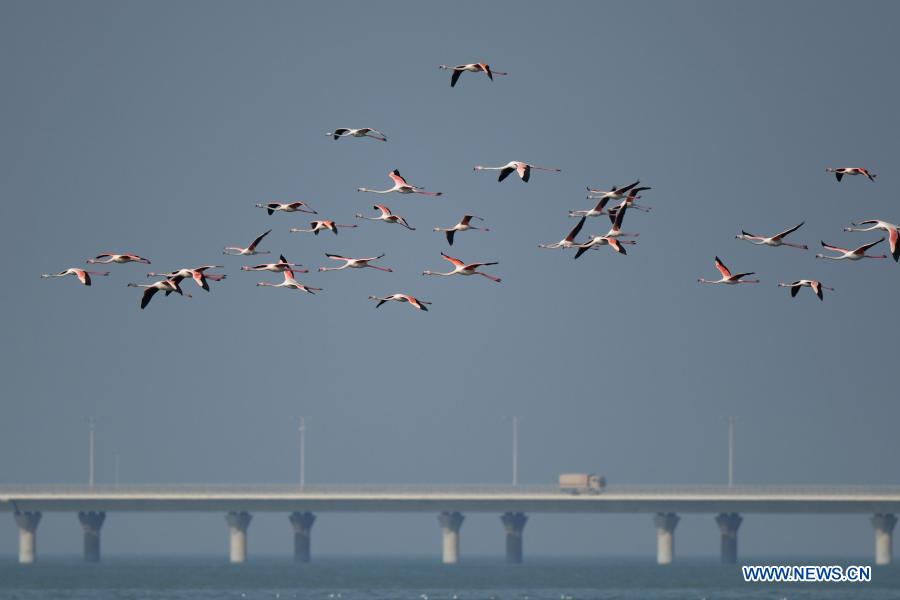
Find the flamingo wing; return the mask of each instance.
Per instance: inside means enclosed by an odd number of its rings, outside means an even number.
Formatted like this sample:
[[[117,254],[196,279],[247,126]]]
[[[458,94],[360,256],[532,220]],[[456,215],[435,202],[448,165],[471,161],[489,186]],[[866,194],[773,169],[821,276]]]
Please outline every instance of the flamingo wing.
[[[837,252],[845,253],[849,251],[848,250],[844,248],[839,247],[828,244],[824,241],[820,241],[822,247]]]
[[[452,264],[457,267],[461,267],[465,266],[463,262],[460,259],[449,256],[442,252],[441,251],[441,256],[446,260]]]
[[[91,278],[88,272],[80,269],[75,271],[75,273],[81,284],[87,286],[91,286]]]
[[[461,75],[463,71],[462,70],[457,68],[453,70],[453,72],[451,76],[451,83],[450,81],[451,88],[455,86]]]
[[[516,168],[517,172],[520,177],[524,182],[528,182],[530,180],[531,168],[529,164],[519,163]]]
[[[772,237],[775,240],[780,240],[790,234],[802,227],[805,223],[805,221],[797,225],[779,233]]]
[[[152,298],[156,293],[159,289],[156,287],[147,287],[143,293],[140,305],[140,307],[142,310],[146,308]]]
[[[579,234],[585,222],[586,217],[582,216],[578,223],[573,228],[566,237],[565,240],[570,242],[574,241],[575,237]]]
[[[900,238],[900,233],[896,227],[892,227],[889,231],[889,238],[890,248],[891,254],[895,262],[900,262],[900,244],[898,244],[898,238]]]
[[[732,276],[729,270],[720,259],[716,255],[714,263],[716,268],[725,279],[729,278]]]
[[[883,237],[878,240],[861,246],[854,250],[854,253],[861,253],[884,241]]]
[[[511,167],[504,167],[500,172],[498,178],[498,182],[504,181],[508,176],[516,170],[515,168]]]
[[[260,241],[268,235],[272,230],[270,229],[256,238],[250,245],[247,250],[253,251]]]
[[[405,186],[409,185],[405,179],[400,175],[399,170],[395,169],[388,176],[393,180],[396,185]]]

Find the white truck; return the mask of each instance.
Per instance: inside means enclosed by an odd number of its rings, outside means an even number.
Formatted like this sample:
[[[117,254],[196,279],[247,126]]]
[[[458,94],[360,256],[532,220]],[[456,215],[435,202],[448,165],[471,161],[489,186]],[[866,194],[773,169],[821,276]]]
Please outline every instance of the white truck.
[[[572,494],[579,494],[583,493],[592,494],[600,493],[606,487],[606,478],[600,475],[587,473],[565,473],[559,475],[559,485],[560,491]]]

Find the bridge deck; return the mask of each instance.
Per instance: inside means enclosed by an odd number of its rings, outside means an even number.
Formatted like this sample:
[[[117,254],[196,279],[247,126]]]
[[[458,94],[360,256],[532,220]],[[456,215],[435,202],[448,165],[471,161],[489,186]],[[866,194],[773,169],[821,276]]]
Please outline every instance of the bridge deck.
[[[641,486],[616,485],[596,494],[567,494],[552,486],[441,486],[433,485],[345,486],[233,485],[103,485],[91,487],[74,485],[17,485],[0,487],[0,511],[87,511],[158,512],[220,511],[283,512],[303,511],[322,512],[434,512],[449,511],[501,513],[505,512],[552,513],[653,513],[658,512],[703,513],[733,512],[750,513],[900,513],[900,487],[876,486]]]

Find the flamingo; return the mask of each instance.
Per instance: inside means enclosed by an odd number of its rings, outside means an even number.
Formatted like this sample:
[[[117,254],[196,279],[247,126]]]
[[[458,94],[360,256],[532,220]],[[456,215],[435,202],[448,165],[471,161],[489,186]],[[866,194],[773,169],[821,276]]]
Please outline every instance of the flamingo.
[[[611,222],[611,228],[604,237],[608,238],[631,237],[636,237],[640,235],[637,233],[627,233],[621,231],[621,226],[628,207],[624,202],[618,206],[615,211],[611,211],[608,215]]]
[[[455,87],[456,83],[463,72],[484,72],[493,82],[493,75],[499,75],[504,76],[509,74],[506,72],[492,70],[488,64],[484,63],[471,63],[455,66],[439,65],[439,69],[446,70],[453,70],[451,77],[450,86]]]
[[[821,240],[821,245],[828,250],[839,253],[837,256],[829,256],[822,254],[816,254],[816,258],[835,260],[859,260],[865,258],[886,259],[887,255],[871,255],[865,254],[866,250],[884,241],[884,237],[878,240],[858,247],[852,250],[830,245]]]
[[[588,192],[587,199],[597,199],[606,198],[609,200],[620,200],[625,198],[631,194],[637,194],[642,191],[650,190],[650,187],[637,187],[640,182],[639,180],[627,186],[620,188],[614,186],[609,190],[601,190],[588,187],[586,188]]]
[[[862,232],[876,230],[880,229],[888,233],[889,237],[889,245],[892,257],[896,262],[900,261],[900,243],[898,243],[898,237],[900,237],[900,230],[898,230],[898,226],[888,222],[879,220],[867,220],[857,223],[851,223],[852,227],[846,227],[843,231],[850,232]],[[859,228],[863,225],[872,225],[867,228]]]
[[[317,236],[320,231],[326,230],[330,231],[336,235],[338,235],[338,228],[356,228],[357,224],[349,225],[335,224],[333,220],[317,220],[310,222],[311,229],[290,228],[289,232],[294,233],[312,233]]]
[[[453,246],[454,237],[455,233],[470,230],[475,230],[487,232],[491,230],[487,228],[481,228],[471,225],[471,221],[473,218],[484,222],[483,218],[469,214],[463,216],[459,222],[453,226],[449,228],[434,227],[432,231],[439,232],[444,232],[449,245]]]
[[[805,221],[797,225],[770,237],[758,236],[742,230],[740,235],[734,236],[738,239],[747,241],[755,245],[764,245],[774,247],[783,246],[787,246],[805,250],[808,250],[808,246],[804,244],[796,244],[784,242],[783,238],[797,230],[804,225]]]
[[[552,172],[561,172],[562,169],[542,167],[519,161],[511,161],[504,165],[496,167],[488,167],[480,165],[476,165],[472,170],[479,171],[488,171],[493,170],[500,171],[497,182],[501,182],[514,172],[518,174],[522,181],[526,182],[530,181],[531,170],[538,170]]]
[[[456,275],[462,275],[466,276],[477,275],[483,276],[497,283],[501,283],[501,279],[475,270],[479,267],[484,266],[489,266],[499,264],[498,262],[480,262],[467,264],[456,258],[447,255],[441,251],[442,258],[452,264],[454,268],[449,272],[435,272],[428,270],[424,271],[423,275],[449,276]]]
[[[382,221],[393,224],[398,224],[414,232],[415,228],[410,226],[404,218],[398,215],[394,215],[388,207],[384,205],[374,205],[373,209],[379,210],[381,214],[377,217],[367,217],[360,213],[355,214],[356,218],[377,221]]]
[[[745,280],[741,278],[745,277],[756,273],[750,272],[732,274],[730,271],[718,257],[715,257],[715,267],[721,274],[721,278],[718,280],[707,280],[699,277],[698,282],[702,283],[731,285],[749,283],[759,283],[759,280]]]
[[[241,271],[265,271],[281,273],[287,270],[302,273],[308,273],[309,271],[304,268],[296,268],[303,266],[300,264],[288,262],[282,253],[279,258],[279,262],[275,263],[262,264],[253,266],[242,266]]]
[[[222,281],[228,276],[224,274],[206,274],[205,270],[216,268],[224,268],[223,266],[215,265],[207,265],[194,268],[184,268],[168,273],[159,273],[151,272],[147,274],[147,277],[164,277],[168,279],[176,278],[183,279],[191,278],[200,287],[209,293],[210,289],[208,281]]]
[[[786,287],[790,288],[792,297],[796,297],[797,294],[802,287],[810,287],[819,299],[823,301],[823,289],[833,292],[834,288],[829,287],[822,285],[818,280],[800,279],[789,284],[785,283],[779,283],[778,287]]]
[[[548,249],[571,248],[580,244],[574,240],[581,230],[586,220],[586,216],[582,216],[577,225],[569,232],[567,236],[558,242],[547,244],[541,244],[537,247]]]
[[[826,173],[834,173],[837,180],[839,183],[841,181],[843,176],[851,176],[862,175],[874,182],[876,174],[870,173],[867,169],[860,167],[840,167],[836,168],[830,167],[826,167]]]
[[[132,262],[146,264],[151,264],[150,260],[141,257],[135,254],[125,253],[121,254],[109,253],[102,253],[93,258],[87,260],[86,263],[91,264],[112,264],[110,263],[122,264]]]
[[[356,190],[359,192],[367,192],[381,194],[385,194],[395,192],[403,194],[419,194],[431,196],[441,196],[443,192],[433,192],[425,191],[422,187],[409,184],[400,174],[398,170],[395,169],[388,174],[394,183],[393,187],[383,190],[375,190],[361,187]]]
[[[258,282],[256,286],[292,289],[305,292],[311,294],[315,294],[316,291],[322,291],[322,288],[307,286],[296,281],[292,270],[288,269],[283,271],[284,280],[278,284],[274,284],[266,282]]]
[[[384,254],[379,255],[375,257],[361,258],[352,258],[326,253],[325,255],[330,259],[344,261],[344,264],[339,267],[319,267],[317,271],[321,272],[343,270],[349,268],[371,268],[386,272],[392,272],[393,269],[369,264],[371,262],[383,258]]]
[[[628,255],[623,245],[633,245],[637,243],[632,240],[619,240],[614,237],[600,236],[590,236],[588,240],[582,244],[578,244],[578,249],[573,259],[578,259],[585,251],[592,249],[599,249],[600,246],[608,245],[619,254]]]
[[[309,205],[301,201],[297,201],[289,203],[280,203],[272,202],[263,204],[259,203],[255,205],[258,208],[266,208],[267,214],[271,216],[275,212],[284,212],[288,213],[297,212],[301,212],[311,214],[318,214],[317,211],[313,210]]]
[[[389,301],[405,302],[417,310],[428,311],[427,305],[433,304],[432,302],[424,301],[407,294],[399,293],[395,293],[385,297],[373,296],[369,296],[369,300],[377,300],[376,308],[377,308]]]
[[[352,128],[338,128],[332,132],[326,133],[327,136],[331,136],[335,141],[343,137],[368,137],[385,142],[387,141],[386,135],[374,128],[360,128],[356,129]]]
[[[256,248],[260,241],[268,235],[272,231],[271,229],[260,235],[246,248],[238,247],[225,247],[223,253],[223,254],[235,256],[247,256],[261,254],[269,254],[271,251],[257,251]]]
[[[72,267],[58,273],[52,274],[42,274],[40,278],[63,277],[70,275],[74,275],[82,285],[91,286],[92,282],[91,275],[100,276],[108,276],[110,272],[103,272],[89,271],[84,269]]]
[[[181,277],[174,277],[165,279],[149,284],[128,283],[126,287],[131,287],[144,288],[140,305],[141,310],[145,309],[156,293],[162,291],[167,296],[173,292],[177,293],[184,297],[191,298],[191,294],[186,294],[181,290],[180,285]]]

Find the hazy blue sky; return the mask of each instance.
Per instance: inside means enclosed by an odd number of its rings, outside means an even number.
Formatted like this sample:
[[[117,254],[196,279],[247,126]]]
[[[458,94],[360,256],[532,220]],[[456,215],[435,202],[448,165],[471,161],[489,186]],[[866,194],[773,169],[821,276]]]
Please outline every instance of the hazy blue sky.
[[[123,482],[292,482],[297,480],[297,415],[308,417],[308,481],[318,483],[489,483],[509,480],[510,432],[503,415],[521,414],[521,481],[551,484],[560,471],[598,470],[615,483],[723,482],[726,475],[726,416],[738,417],[736,476],[741,483],[900,484],[896,353],[899,268],[892,260],[832,264],[791,248],[759,248],[733,239],[740,229],[771,234],[806,220],[795,241],[855,245],[878,235],[842,233],[849,221],[875,217],[898,223],[897,5],[885,3],[793,2],[442,3],[16,2],[0,2],[0,143],[3,253],[0,483],[86,481],[87,416],[98,416],[98,481],[110,483],[118,451]],[[642,198],[654,212],[629,214],[624,229],[642,234],[627,257],[598,251],[573,262],[570,252],[538,250],[537,243],[560,240],[574,223],[566,210],[588,207],[583,188],[622,185],[638,179],[654,188]],[[526,530],[526,554],[639,554],[652,559],[655,540],[650,516],[534,516]],[[873,533],[867,517],[750,517],[740,530],[742,554],[871,554]],[[370,516],[322,515],[313,534],[316,553],[440,553],[434,515]],[[157,299],[143,312],[128,281],[145,281],[143,265],[116,265],[91,288],[38,275],[72,266],[101,251],[131,251],[150,257],[156,270],[216,262],[227,266],[228,279],[207,294],[188,283],[193,300]],[[223,516],[115,515],[103,527],[105,553],[226,552]],[[316,297],[254,286],[279,276],[238,271],[256,260],[221,256],[223,245],[243,245],[270,227],[264,247],[315,269],[329,252],[362,256],[383,253],[392,275],[372,270],[305,275],[301,280],[326,289]],[[288,234],[309,220],[300,214],[266,216],[254,203],[299,199],[344,224],[382,198],[418,230],[367,222],[338,236]],[[450,225],[467,211],[484,217],[491,233],[461,233],[451,253],[466,260],[498,260],[499,286],[483,278],[425,278],[423,269],[443,269],[444,238],[430,228]],[[718,532],[711,515],[685,517],[676,532],[679,554],[717,554]],[[78,553],[81,533],[74,515],[52,514],[40,526],[41,553]],[[463,528],[463,552],[502,555],[502,529],[496,515],[471,516]],[[289,553],[290,531],[285,515],[258,515],[251,528],[251,553]],[[563,168],[560,174],[536,173],[529,184],[472,171],[473,164],[501,164],[514,159]],[[357,186],[386,187],[393,168],[444,197],[359,195]],[[757,271],[759,286],[700,286],[696,277],[713,277],[715,254],[737,270]],[[493,81],[467,73],[453,90],[438,65],[482,60],[511,74]],[[407,291],[435,303],[427,315],[394,303],[375,310],[367,295]],[[775,283],[808,276],[837,288],[822,304],[805,290],[794,300]],[[339,126],[379,128],[391,141],[330,140],[322,134]],[[857,177],[837,184],[824,167],[861,164],[879,174],[876,184]],[[18,543],[12,518],[0,519],[0,553],[12,556]],[[595,218],[584,232],[604,232],[608,223]]]

